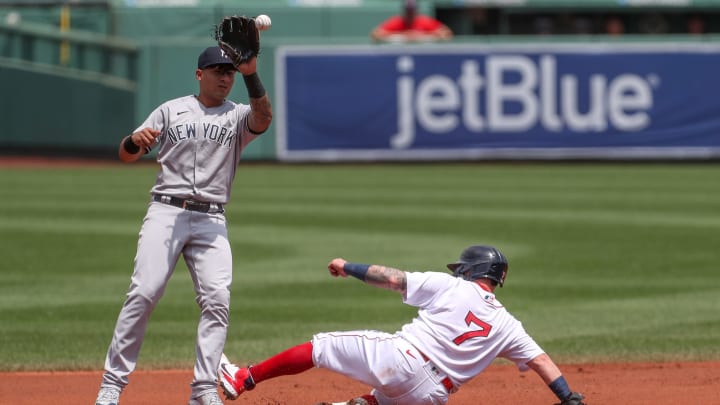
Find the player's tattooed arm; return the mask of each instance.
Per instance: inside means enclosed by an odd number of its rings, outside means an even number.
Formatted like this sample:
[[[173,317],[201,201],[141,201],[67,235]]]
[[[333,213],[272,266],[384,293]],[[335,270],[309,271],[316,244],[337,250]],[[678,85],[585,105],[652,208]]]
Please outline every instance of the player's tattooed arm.
[[[248,128],[253,132],[257,134],[262,133],[268,129],[272,121],[272,108],[270,100],[267,94],[266,94],[259,98],[250,98],[250,103],[251,111],[248,118]]]
[[[256,58],[253,58],[249,63],[241,64],[237,69],[242,73],[249,97],[251,110],[247,124],[250,131],[256,134],[262,133],[268,129],[272,120],[272,106],[268,95],[256,71]]]
[[[328,270],[333,277],[346,277],[351,276],[374,286],[400,292],[405,294],[407,287],[407,277],[404,271],[389,267],[380,265],[373,265],[354,263],[350,263],[342,258],[334,258],[328,265]]]
[[[374,286],[403,293],[406,292],[407,286],[407,279],[406,274],[404,271],[390,267],[379,265],[371,265],[369,268],[365,278],[365,282]]]

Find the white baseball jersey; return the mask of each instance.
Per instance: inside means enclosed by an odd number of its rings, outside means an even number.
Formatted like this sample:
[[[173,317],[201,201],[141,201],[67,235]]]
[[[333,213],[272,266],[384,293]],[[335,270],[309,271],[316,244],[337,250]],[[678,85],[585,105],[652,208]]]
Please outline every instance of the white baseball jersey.
[[[316,366],[334,371],[374,387],[373,394],[381,405],[435,405],[447,403],[450,394],[481,372],[498,356],[514,361],[523,371],[528,368],[526,363],[544,352],[526,332],[520,323],[502,306],[493,293],[486,291],[477,284],[448,274],[435,272],[407,272],[407,291],[403,299],[405,303],[419,308],[418,316],[394,334],[371,330],[319,333],[313,337],[313,361]]]
[[[418,315],[411,323],[404,326],[399,334],[410,342],[432,360],[458,386],[465,383],[485,369],[495,358],[500,357],[513,361],[522,371],[527,369],[526,363],[544,352],[526,332],[521,323],[510,314],[496,298],[494,294],[481,288],[478,284],[448,274],[432,272],[420,273],[407,272],[407,293],[403,300],[408,304],[419,308]]]
[[[169,100],[154,110],[136,131],[148,127],[163,131],[157,139],[160,145],[158,151],[158,161],[161,167],[151,193],[173,196],[185,199],[190,198],[201,201],[225,204],[229,201],[231,188],[242,151],[246,145],[258,136],[249,131],[246,121],[251,107],[227,100],[221,106],[210,108],[203,106],[194,95]]]

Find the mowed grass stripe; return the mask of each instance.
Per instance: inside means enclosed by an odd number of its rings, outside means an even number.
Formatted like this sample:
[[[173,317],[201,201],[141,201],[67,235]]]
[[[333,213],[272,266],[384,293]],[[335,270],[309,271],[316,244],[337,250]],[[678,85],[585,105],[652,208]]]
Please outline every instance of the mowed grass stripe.
[[[499,245],[511,260],[508,282],[498,295],[548,352],[564,361],[650,359],[720,359],[717,337],[720,333],[718,253],[716,240],[720,209],[719,166],[712,164],[506,164],[350,165],[241,165],[227,214],[234,253],[234,278],[230,332],[227,348],[244,361],[257,360],[322,331],[367,328],[393,330],[413,316],[414,309],[402,305],[398,294],[367,287],[356,281],[328,278],[325,266],[335,256],[415,270],[445,271],[444,265],[469,243],[481,242]],[[3,266],[0,276],[1,369],[100,369],[116,318],[129,283],[138,234],[157,167],[151,165],[112,166],[105,168],[0,171],[0,187],[7,190],[0,214]],[[198,312],[191,281],[181,262],[152,318],[142,354],[144,367],[191,367]]]
[[[634,226],[709,228],[715,229],[720,228],[720,217],[717,213],[692,211],[679,213],[670,213],[661,211],[635,210],[623,212],[609,210],[533,208],[502,209],[489,207],[469,208],[455,208],[451,211],[435,207],[396,206],[392,207],[383,206],[381,210],[377,207],[362,205],[332,204],[290,205],[274,202],[242,206],[242,216],[250,216],[257,214],[276,214],[281,217],[299,216],[304,217],[308,215],[330,217],[334,216],[366,218],[370,216],[377,218],[391,218],[420,219],[431,215],[434,219],[463,220],[477,219],[511,221],[556,222],[562,223]],[[68,209],[60,205],[56,205],[42,215],[25,216],[0,217],[0,229],[19,229],[54,232],[88,232],[122,234],[130,232],[137,233],[138,221],[112,221],[89,218],[88,211],[92,211],[97,205],[70,204],[74,210],[85,210],[76,217],[58,218],[57,213]],[[102,217],[108,217],[108,210],[112,210],[116,216],[123,206],[114,207],[103,204],[96,212],[100,212]],[[24,209],[39,209],[31,204],[24,204]]]

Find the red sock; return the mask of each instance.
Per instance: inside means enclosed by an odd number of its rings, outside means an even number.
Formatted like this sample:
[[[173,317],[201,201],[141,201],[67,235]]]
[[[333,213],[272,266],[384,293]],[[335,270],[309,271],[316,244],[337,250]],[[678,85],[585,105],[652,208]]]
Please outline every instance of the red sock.
[[[256,383],[269,379],[284,375],[298,374],[315,366],[312,360],[312,342],[307,342],[286,350],[271,357],[251,367],[251,372],[253,379]]]
[[[375,395],[363,395],[361,398],[365,399],[368,403],[368,405],[379,405],[378,401],[377,400],[374,396]]]

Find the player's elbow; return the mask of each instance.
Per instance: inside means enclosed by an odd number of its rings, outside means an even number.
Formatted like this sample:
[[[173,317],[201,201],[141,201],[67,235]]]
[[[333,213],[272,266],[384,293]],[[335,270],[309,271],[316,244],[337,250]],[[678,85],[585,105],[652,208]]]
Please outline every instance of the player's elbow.
[[[273,117],[273,113],[271,108],[267,108],[253,114],[251,118],[248,123],[249,128],[254,132],[259,134],[265,132],[270,126],[272,122]]]
[[[137,161],[140,158],[141,154],[131,154],[128,152],[122,149],[122,146],[119,152],[119,158],[121,162],[125,163],[129,163]]]
[[[273,118],[273,112],[271,108],[269,108],[261,114],[259,121],[260,121],[260,125],[264,127],[264,130],[267,130],[272,122]]]

